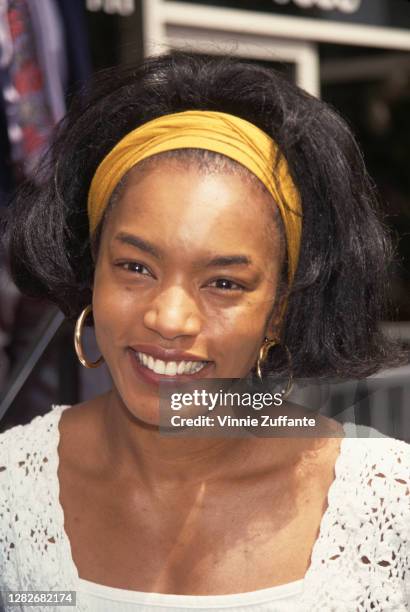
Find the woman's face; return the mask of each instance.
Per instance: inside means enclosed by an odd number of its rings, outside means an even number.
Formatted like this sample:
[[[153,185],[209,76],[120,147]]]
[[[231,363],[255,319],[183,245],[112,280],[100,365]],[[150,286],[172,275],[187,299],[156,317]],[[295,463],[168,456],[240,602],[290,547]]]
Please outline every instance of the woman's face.
[[[153,425],[159,420],[158,384],[160,380],[194,380],[198,378],[243,378],[254,366],[265,335],[272,330],[270,324],[283,258],[280,234],[274,220],[274,203],[270,196],[252,182],[234,174],[200,172],[194,164],[186,166],[175,160],[157,160],[156,164],[142,171],[136,168],[129,175],[122,195],[107,217],[102,235],[95,273],[93,292],[93,312],[97,342],[110,371],[116,390],[129,411],[143,422]]]

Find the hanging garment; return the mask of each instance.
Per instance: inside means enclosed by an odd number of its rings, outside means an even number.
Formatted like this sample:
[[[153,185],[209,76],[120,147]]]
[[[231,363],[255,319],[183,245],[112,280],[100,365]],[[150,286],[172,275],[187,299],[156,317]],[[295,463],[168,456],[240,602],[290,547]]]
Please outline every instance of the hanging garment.
[[[13,52],[13,48],[8,20],[7,16],[8,6],[8,0],[0,0],[0,66],[4,67],[9,65],[12,57]]]
[[[79,90],[90,78],[92,74],[92,67],[88,33],[87,28],[84,0],[56,0],[56,4],[58,8],[63,24],[65,35],[66,49],[66,53],[68,64],[68,87],[66,93],[70,94]]]
[[[10,78],[10,67],[13,60],[13,55],[14,51],[12,38],[9,25],[8,14],[9,5],[8,0],[0,0],[0,78],[2,123],[6,130],[5,134],[6,138],[2,142],[2,164],[10,165],[12,159],[21,159],[21,149],[22,133],[19,121],[18,105],[19,95]],[[10,191],[14,183],[14,168],[10,167],[9,184],[8,184]],[[6,200],[7,187],[0,202],[4,205]],[[7,173],[4,176],[5,185],[7,185]]]
[[[12,158],[15,163],[21,165],[24,176],[33,178],[38,161],[43,154],[50,140],[53,126],[53,121],[44,87],[44,80],[38,60],[27,0],[9,0],[7,12],[13,49],[13,54],[9,67],[10,83],[18,95],[12,98],[5,96],[9,116],[12,108],[20,130],[10,136]]]
[[[6,107],[3,95],[3,84],[6,80],[6,70],[0,67],[0,209],[8,204],[10,194],[13,188],[13,182],[12,169],[10,161],[10,147],[7,122],[6,117]]]
[[[58,8],[54,0],[30,0],[27,5],[31,19],[37,55],[44,79],[44,87],[47,97],[47,101],[51,114],[53,122],[57,123],[64,116],[66,109],[65,96],[67,85],[68,71],[66,53],[64,28]]]

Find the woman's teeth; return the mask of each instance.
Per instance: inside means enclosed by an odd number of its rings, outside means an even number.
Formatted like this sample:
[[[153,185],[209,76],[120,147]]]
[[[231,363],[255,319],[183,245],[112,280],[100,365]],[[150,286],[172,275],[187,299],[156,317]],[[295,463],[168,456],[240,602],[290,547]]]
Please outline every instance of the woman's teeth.
[[[135,352],[140,362],[147,368],[158,374],[167,375],[169,376],[193,374],[198,372],[208,363],[204,361],[178,361],[180,362],[170,361],[166,362],[159,359],[155,359],[151,356],[140,352]]]

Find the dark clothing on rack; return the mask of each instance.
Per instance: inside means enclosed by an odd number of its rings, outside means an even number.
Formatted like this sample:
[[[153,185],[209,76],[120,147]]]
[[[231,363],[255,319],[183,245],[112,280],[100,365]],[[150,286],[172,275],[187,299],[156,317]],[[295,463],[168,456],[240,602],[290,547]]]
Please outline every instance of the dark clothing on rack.
[[[90,52],[84,4],[84,0],[56,0],[64,24],[66,44],[66,50],[68,61],[68,89],[67,93],[70,94],[81,88],[81,86],[89,80],[92,73],[91,56]]]

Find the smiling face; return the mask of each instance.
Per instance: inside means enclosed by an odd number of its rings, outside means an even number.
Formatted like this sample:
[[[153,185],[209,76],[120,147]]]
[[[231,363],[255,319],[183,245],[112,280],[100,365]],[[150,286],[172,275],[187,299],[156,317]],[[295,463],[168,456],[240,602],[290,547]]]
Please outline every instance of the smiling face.
[[[280,231],[275,222],[275,203],[266,191],[239,174],[220,172],[211,174],[202,172],[193,164],[183,165],[176,160],[160,160],[142,171],[137,168],[130,172],[123,193],[107,216],[102,234],[96,265],[93,292],[93,313],[97,342],[110,371],[118,396],[133,415],[147,424],[158,424],[158,383],[166,377],[190,380],[194,378],[244,378],[254,366],[264,337],[275,329],[272,313],[281,273],[283,250]]]

